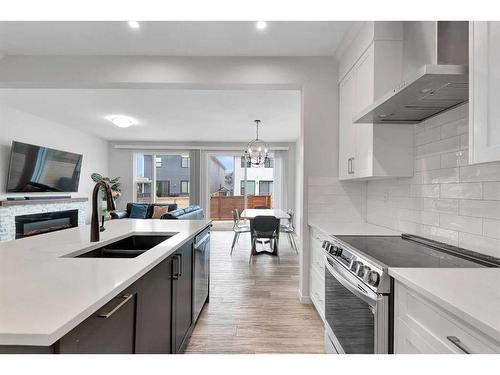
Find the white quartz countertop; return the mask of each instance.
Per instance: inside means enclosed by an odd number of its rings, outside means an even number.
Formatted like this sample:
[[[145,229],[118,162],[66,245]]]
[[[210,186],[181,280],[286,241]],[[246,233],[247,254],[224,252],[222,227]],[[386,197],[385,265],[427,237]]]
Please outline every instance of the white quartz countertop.
[[[397,236],[401,235],[401,232],[394,231],[390,229],[364,222],[343,222],[329,221],[317,219],[309,219],[309,225],[317,229],[326,234],[333,235],[393,235]]]
[[[467,322],[485,334],[500,342],[500,268],[479,268],[469,269],[463,268],[459,269],[449,268],[432,269],[390,268],[388,273],[397,280],[430,299],[459,318]]]
[[[106,222],[106,231],[101,233],[101,242],[90,243],[89,225],[22,239],[0,243],[0,345],[31,345],[46,346],[51,345],[77,325],[171,254],[191,238],[210,224],[209,220],[155,220],[123,219]],[[82,253],[133,234],[175,234],[174,236],[135,258],[124,259],[110,258],[73,258],[64,256],[75,253]]]

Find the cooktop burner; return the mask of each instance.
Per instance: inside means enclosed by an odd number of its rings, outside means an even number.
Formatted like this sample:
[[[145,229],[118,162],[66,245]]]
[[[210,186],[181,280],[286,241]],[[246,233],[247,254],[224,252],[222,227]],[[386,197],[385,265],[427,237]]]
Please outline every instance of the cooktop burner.
[[[487,259],[479,254],[463,249],[458,248],[416,236],[406,235],[400,236],[336,236],[336,238],[368,257],[382,267],[439,268],[473,268],[489,266],[495,266],[494,260]]]

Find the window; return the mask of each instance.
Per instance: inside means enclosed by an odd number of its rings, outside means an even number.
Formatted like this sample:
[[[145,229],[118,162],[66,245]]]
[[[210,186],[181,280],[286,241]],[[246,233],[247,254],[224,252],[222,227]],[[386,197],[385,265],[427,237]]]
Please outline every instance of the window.
[[[160,156],[156,156],[155,159],[155,167],[157,168],[161,168],[162,166],[162,157]]]
[[[166,180],[162,181],[157,181],[156,184],[156,195],[158,198],[167,197],[170,195],[170,181]]]
[[[264,167],[267,168],[273,168],[274,160],[274,159],[268,157],[268,158],[265,159],[265,162]]]
[[[247,186],[246,184],[247,190],[247,195],[255,195],[255,181],[251,180],[247,180]],[[241,180],[241,195],[244,195],[245,191],[245,181],[243,180]]]
[[[190,198],[189,194],[190,168],[189,157],[185,157],[182,153],[166,153],[160,154],[137,154],[134,161],[135,169],[134,173],[135,197],[135,202],[146,203],[176,203],[179,208],[184,208],[189,206]]]
[[[180,192],[182,194],[189,194],[189,181],[183,180],[181,181]]]
[[[246,157],[244,156],[242,157],[241,158],[241,168],[245,168],[245,163],[247,168],[251,168],[251,161],[246,159]]]
[[[259,181],[259,195],[272,195],[273,189],[273,181]]]

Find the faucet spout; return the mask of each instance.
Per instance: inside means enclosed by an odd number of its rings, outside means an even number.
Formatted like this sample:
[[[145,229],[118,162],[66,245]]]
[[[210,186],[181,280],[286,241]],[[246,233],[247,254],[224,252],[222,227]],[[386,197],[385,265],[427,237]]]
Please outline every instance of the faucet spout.
[[[108,211],[112,211],[116,210],[115,203],[112,196],[112,192],[109,184],[105,181],[98,181],[94,187],[92,197],[92,205],[91,228],[91,235],[90,242],[99,242],[100,238],[99,213],[98,200],[99,191],[103,188],[105,195],[107,206]]]

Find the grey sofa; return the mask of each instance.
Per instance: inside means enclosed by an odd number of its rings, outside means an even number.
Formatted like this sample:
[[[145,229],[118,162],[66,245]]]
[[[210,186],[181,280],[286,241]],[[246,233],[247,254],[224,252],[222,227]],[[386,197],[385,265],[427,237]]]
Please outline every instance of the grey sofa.
[[[161,219],[165,219],[188,220],[197,220],[204,219],[204,211],[200,206],[196,205],[190,206],[184,209],[178,208],[176,203],[159,203],[157,204],[144,204],[148,206],[147,210],[146,219],[150,219],[153,214],[154,206],[168,206],[168,212],[161,217]],[[126,209],[127,210],[118,210],[110,213],[111,219],[120,219],[129,218],[132,205],[132,203],[128,203]]]

